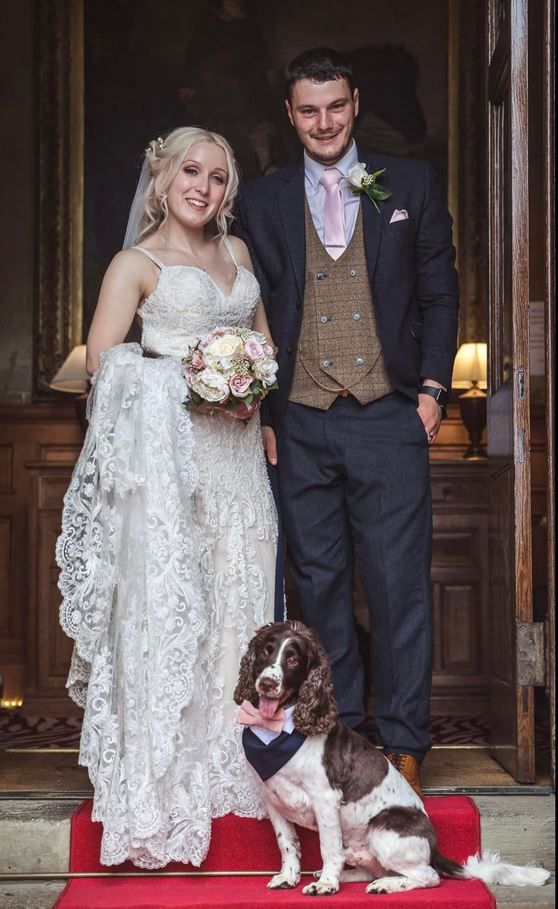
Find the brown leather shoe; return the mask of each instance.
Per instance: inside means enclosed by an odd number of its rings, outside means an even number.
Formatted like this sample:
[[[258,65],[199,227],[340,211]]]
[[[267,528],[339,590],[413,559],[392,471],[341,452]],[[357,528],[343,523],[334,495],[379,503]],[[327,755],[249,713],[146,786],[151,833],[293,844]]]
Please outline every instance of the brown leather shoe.
[[[396,753],[391,752],[385,755],[390,762],[403,776],[420,798],[422,798],[422,787],[420,771],[420,766],[416,758],[408,754]]]

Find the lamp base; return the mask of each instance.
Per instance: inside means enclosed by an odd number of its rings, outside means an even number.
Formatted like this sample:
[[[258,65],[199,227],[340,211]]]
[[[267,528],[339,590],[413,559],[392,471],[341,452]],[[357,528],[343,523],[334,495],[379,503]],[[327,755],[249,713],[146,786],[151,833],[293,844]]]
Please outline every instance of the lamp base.
[[[474,447],[470,446],[464,453],[462,457],[465,459],[476,460],[481,460],[487,458],[487,452],[485,446],[479,445]]]
[[[88,423],[86,415],[86,410],[88,397],[88,393],[79,394],[75,399],[75,407],[77,420],[84,434],[87,432],[88,427]]]
[[[463,455],[463,459],[482,459],[487,457],[486,447],[481,443],[482,434],[486,425],[487,403],[486,395],[479,387],[474,386],[459,397],[460,409],[462,420],[469,433],[469,446]]]

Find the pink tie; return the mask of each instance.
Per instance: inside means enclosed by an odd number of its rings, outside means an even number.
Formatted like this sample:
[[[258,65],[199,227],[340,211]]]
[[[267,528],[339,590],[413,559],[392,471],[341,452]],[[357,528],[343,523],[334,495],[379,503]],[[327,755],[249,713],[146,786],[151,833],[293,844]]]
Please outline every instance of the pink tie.
[[[339,184],[344,175],[336,168],[327,168],[323,173],[319,182],[325,188],[325,198],[323,210],[324,244],[329,254],[336,260],[346,248],[345,235],[343,194]]]

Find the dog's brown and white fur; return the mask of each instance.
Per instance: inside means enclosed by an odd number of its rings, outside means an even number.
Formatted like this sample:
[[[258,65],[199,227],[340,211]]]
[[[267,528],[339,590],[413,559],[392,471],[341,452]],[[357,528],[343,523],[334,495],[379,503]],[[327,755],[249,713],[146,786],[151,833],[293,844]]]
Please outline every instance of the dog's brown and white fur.
[[[323,867],[315,882],[302,889],[308,895],[327,895],[337,892],[341,881],[368,881],[367,893],[392,893],[437,886],[441,877],[480,879],[493,884],[542,885],[550,875],[542,868],[513,866],[500,862],[498,854],[484,852],[482,859],[471,857],[462,867],[439,853],[436,848],[436,836],[420,798],[380,751],[338,721],[328,658],[315,634],[299,622],[284,622],[259,629],[242,660],[234,701],[266,699],[269,714],[269,701],[294,704],[293,725],[308,738],[283,768],[262,784],[265,801],[282,856],[282,870],[267,883],[270,889],[295,887],[300,879],[300,848],[293,823],[318,831]]]

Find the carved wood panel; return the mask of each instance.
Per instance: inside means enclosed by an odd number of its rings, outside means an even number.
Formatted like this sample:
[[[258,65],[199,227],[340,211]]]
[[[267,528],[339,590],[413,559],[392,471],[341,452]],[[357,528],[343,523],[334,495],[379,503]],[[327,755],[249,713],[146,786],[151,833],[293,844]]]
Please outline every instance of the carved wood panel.
[[[26,552],[31,559],[11,558],[7,575],[0,574],[9,590],[7,618],[2,616],[2,624],[12,630],[0,639],[0,665],[5,672],[9,646],[14,665],[24,666],[23,629],[28,628],[27,681],[29,689],[26,710],[62,715],[74,711],[64,686],[72,644],[60,630],[58,622],[59,593],[56,586],[57,570],[54,561],[54,546],[59,527],[62,498],[69,481],[72,462],[80,447],[81,435],[71,406],[59,405],[60,409],[45,405],[3,409],[11,412],[11,427],[5,418],[2,430],[13,439],[14,489],[11,499],[10,535],[17,553]],[[432,575],[434,608],[434,677],[432,707],[435,713],[484,713],[487,705],[487,625],[491,617],[488,583],[488,483],[486,462],[446,461],[432,460],[434,530]],[[366,650],[367,613],[361,588],[356,585],[355,602],[364,654]],[[30,471],[23,465],[40,457],[41,469],[35,470],[36,486],[32,497]],[[537,489],[543,495],[544,465],[540,460]],[[7,551],[6,535],[0,529],[0,553]],[[496,555],[496,565],[506,579],[505,563]],[[31,504],[30,526],[26,528],[25,513]],[[500,632],[492,630],[494,640],[503,639]],[[62,462],[54,460],[57,453],[63,457]],[[295,599],[289,595],[290,609]],[[493,575],[491,583],[501,582]],[[28,604],[27,614],[21,603]]]
[[[26,640],[28,633],[28,613],[30,573],[28,539],[28,506],[31,496],[31,479],[25,464],[36,459],[41,455],[52,461],[60,455],[67,461],[74,459],[81,445],[82,433],[77,423],[74,405],[65,401],[30,405],[0,405],[0,673],[4,681],[4,696],[9,699],[22,697],[27,663]]]
[[[36,461],[26,464],[32,478],[29,531],[29,600],[28,623],[29,631],[25,702],[26,712],[53,715],[70,715],[79,711],[67,696],[65,684],[72,651],[72,643],[63,632],[59,623],[60,594],[57,587],[58,571],[55,560],[55,547],[60,528],[63,497],[70,481],[73,465],[66,462]]]

